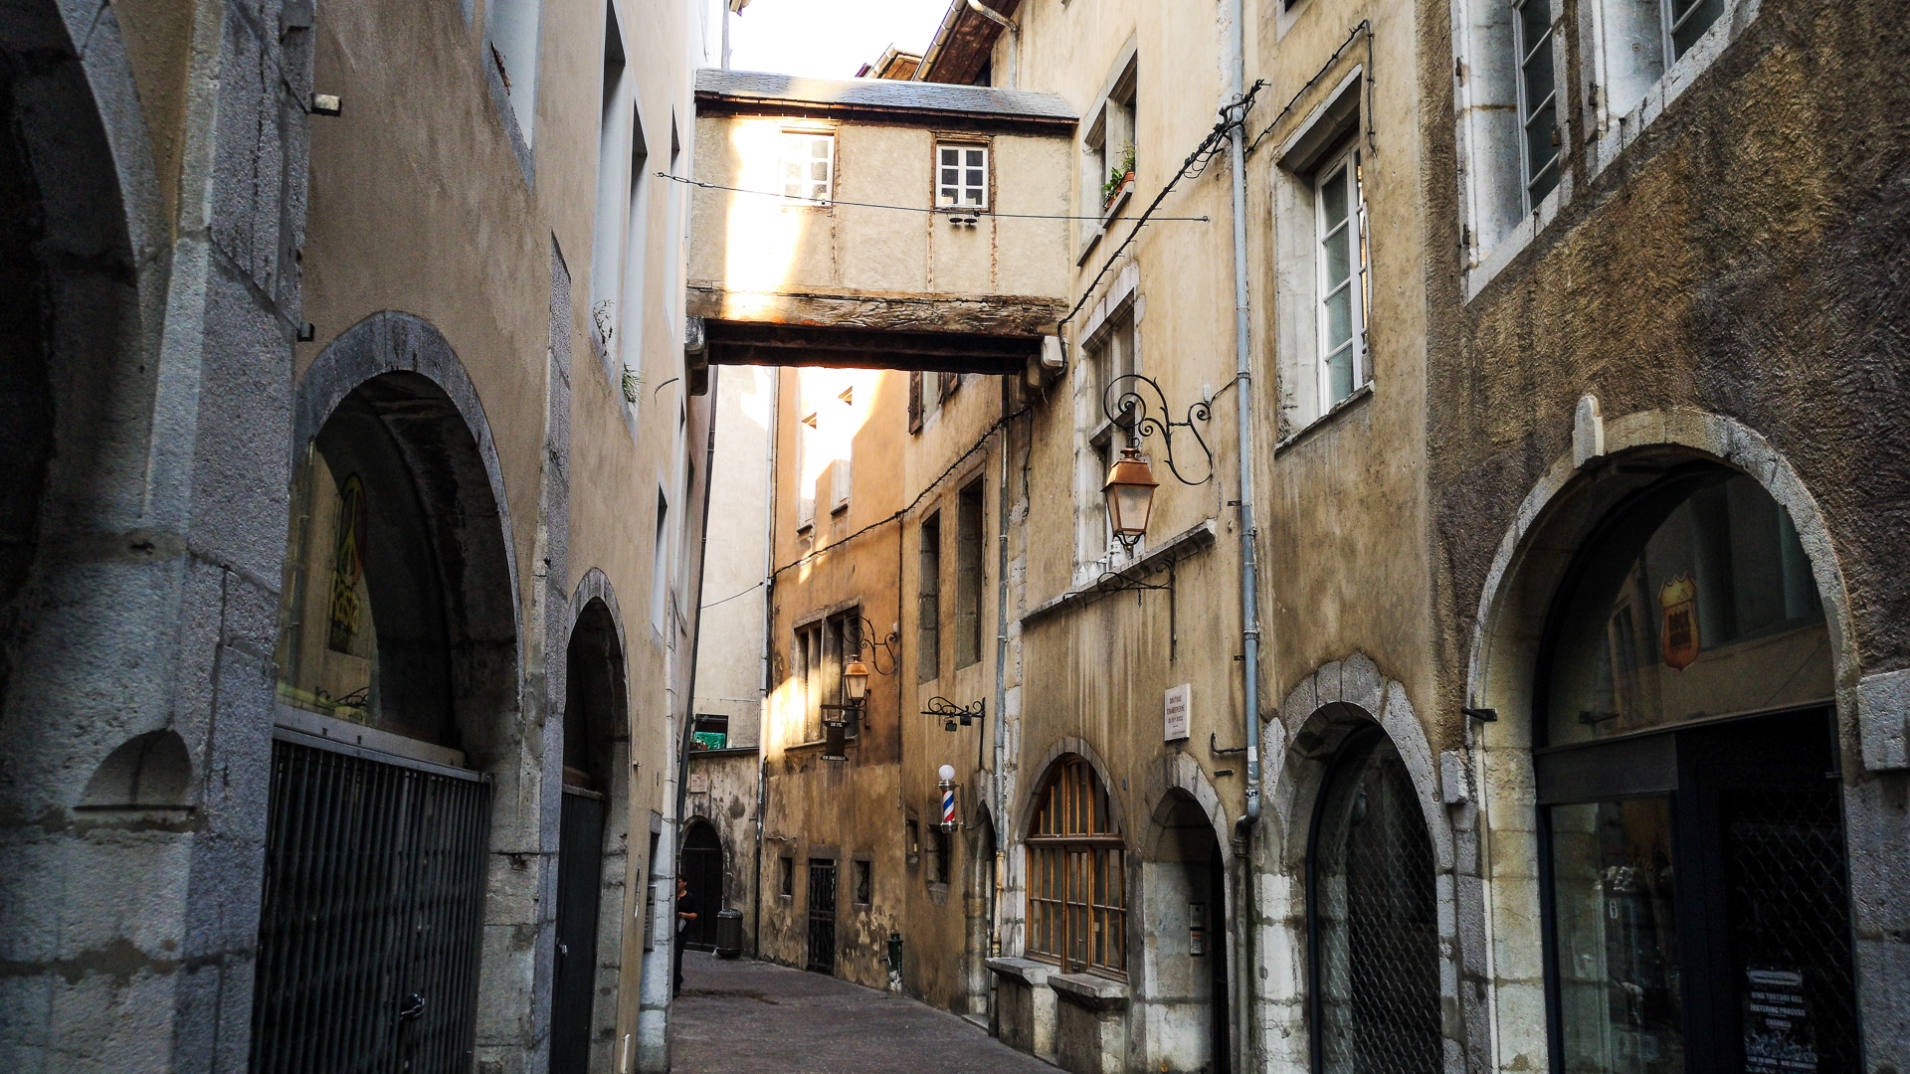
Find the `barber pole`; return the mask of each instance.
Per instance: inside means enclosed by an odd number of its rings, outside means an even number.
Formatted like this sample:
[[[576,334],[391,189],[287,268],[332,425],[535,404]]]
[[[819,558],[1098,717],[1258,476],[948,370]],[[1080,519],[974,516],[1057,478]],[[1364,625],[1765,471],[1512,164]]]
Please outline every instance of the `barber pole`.
[[[955,787],[953,781],[954,771],[951,765],[942,765],[938,772],[940,779],[939,786],[941,790],[941,815],[940,828],[946,832],[952,832],[956,827]]]

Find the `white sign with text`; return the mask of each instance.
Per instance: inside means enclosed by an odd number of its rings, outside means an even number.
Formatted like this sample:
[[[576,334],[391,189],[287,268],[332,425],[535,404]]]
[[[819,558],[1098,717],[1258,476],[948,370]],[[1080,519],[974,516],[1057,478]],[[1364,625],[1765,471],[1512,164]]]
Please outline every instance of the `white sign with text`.
[[[1184,683],[1166,690],[1164,696],[1164,742],[1189,738],[1190,731],[1191,684]]]

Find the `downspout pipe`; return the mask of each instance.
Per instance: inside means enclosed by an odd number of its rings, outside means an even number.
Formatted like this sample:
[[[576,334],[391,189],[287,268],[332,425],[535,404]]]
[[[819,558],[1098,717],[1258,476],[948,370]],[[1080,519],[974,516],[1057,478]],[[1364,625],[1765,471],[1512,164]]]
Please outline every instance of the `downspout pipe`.
[[[770,406],[764,477],[763,564],[764,573],[762,631],[760,665],[760,694],[757,735],[758,779],[756,796],[751,938],[753,957],[760,957],[760,934],[762,883],[761,879],[767,804],[767,772],[763,740],[764,720],[775,684],[772,680],[773,625],[774,592],[776,581],[774,544],[776,509],[776,482],[778,421],[780,406],[780,368],[769,367],[767,374],[770,379]]]
[[[1244,158],[1246,101],[1245,94],[1245,41],[1243,0],[1226,0],[1227,28],[1224,69],[1227,117],[1233,129],[1229,141],[1233,231],[1238,491],[1241,546],[1240,590],[1243,656],[1243,724],[1246,759],[1245,811],[1237,826],[1243,851],[1240,856],[1244,902],[1240,915],[1245,987],[1241,991],[1244,1068],[1255,1067],[1254,1026],[1259,1022],[1254,983],[1258,978],[1256,958],[1257,872],[1254,862],[1254,839],[1261,813],[1261,766],[1259,752],[1259,627],[1257,598],[1258,582],[1253,405]]]
[[[999,448],[1001,457],[998,497],[997,630],[995,661],[994,735],[992,765],[995,804],[993,814],[995,855],[1001,855],[1004,841],[1002,829],[1008,815],[1007,787],[1004,772],[1004,749],[1006,722],[1006,660],[1008,648],[1009,548],[1011,423],[1004,421]],[[1001,413],[1004,418],[1012,412],[1009,377],[1001,379]],[[990,920],[990,941],[998,928],[997,920]],[[991,898],[995,919],[1001,914],[998,902]],[[990,876],[999,875],[994,863],[990,862]]]

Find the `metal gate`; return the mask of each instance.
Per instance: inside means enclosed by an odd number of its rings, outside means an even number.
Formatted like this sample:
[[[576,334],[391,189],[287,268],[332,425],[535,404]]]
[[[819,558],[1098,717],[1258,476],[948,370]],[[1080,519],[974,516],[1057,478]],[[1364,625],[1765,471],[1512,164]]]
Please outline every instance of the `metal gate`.
[[[1380,733],[1369,730],[1350,736],[1333,768],[1316,814],[1308,873],[1314,1062],[1316,1074],[1434,1074],[1442,1068],[1435,868],[1430,841],[1413,787],[1391,743]]]
[[[484,872],[490,810],[490,783],[474,772],[371,753],[283,730],[274,744],[252,1030],[251,1069],[255,1074],[400,1074],[449,1074],[471,1067]]]
[[[602,794],[567,786],[562,792],[556,911],[556,952],[552,1004],[550,1069],[555,1072],[585,1071],[588,1067],[596,973],[605,804]]]
[[[808,954],[806,970],[833,975],[835,964],[836,934],[836,862],[830,859],[810,859],[808,874]]]

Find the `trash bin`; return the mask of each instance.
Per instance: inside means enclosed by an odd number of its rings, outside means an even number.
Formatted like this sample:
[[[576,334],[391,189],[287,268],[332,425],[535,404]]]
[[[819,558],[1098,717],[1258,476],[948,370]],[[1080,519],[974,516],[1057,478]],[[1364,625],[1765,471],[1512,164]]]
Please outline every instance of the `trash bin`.
[[[727,908],[720,911],[717,915],[715,935],[715,953],[719,958],[734,959],[739,957],[742,944],[742,911],[732,908]]]

